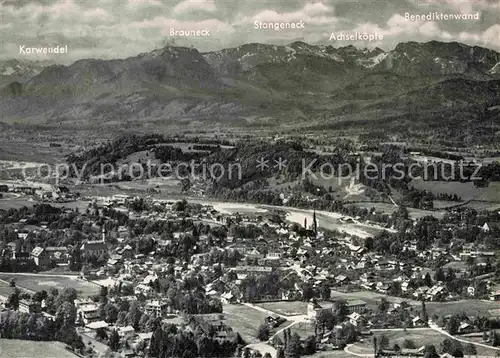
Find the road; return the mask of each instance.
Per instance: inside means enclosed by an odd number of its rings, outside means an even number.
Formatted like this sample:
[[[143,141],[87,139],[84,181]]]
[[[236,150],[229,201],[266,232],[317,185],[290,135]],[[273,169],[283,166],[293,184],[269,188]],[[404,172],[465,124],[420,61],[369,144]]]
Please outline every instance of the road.
[[[463,343],[469,343],[478,346],[498,351],[500,351],[500,347],[495,347],[485,344],[467,340],[458,337],[454,335],[449,334],[446,330],[444,330],[441,328],[436,324],[430,320],[429,321],[429,327],[434,330],[453,339]]]
[[[353,352],[349,349],[355,344],[349,344],[344,348],[344,352],[348,353],[349,354],[357,357],[366,358],[373,358],[374,356],[374,354],[362,354]]]

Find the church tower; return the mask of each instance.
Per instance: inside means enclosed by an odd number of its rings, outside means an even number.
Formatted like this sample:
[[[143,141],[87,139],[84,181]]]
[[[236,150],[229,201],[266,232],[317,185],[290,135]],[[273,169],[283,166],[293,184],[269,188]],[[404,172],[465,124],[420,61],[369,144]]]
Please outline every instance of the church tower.
[[[315,234],[316,236],[318,232],[317,229],[318,229],[317,224],[316,212],[314,210],[313,215],[313,230]]]

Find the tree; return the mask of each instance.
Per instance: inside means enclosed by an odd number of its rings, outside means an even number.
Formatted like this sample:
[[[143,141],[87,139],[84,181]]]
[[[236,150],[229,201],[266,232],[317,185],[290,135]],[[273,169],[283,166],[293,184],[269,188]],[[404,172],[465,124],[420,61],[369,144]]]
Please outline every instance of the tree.
[[[151,317],[147,314],[145,312],[141,317],[138,324],[140,331],[145,332],[147,331],[147,325],[150,318]]]
[[[280,335],[274,335],[272,339],[272,345],[276,347],[277,346],[283,346],[284,343],[283,342],[279,336]]]
[[[284,354],[285,358],[299,358],[300,356],[300,348],[301,350],[300,342],[300,338],[297,334],[291,335],[291,332],[289,328],[284,331],[285,343]]]
[[[331,296],[331,292],[330,288],[326,285],[322,285],[320,289],[320,295],[323,300],[329,300]]]
[[[401,285],[401,283],[397,281],[395,281],[391,283],[390,287],[389,294],[393,296],[400,296],[402,292]]]
[[[367,237],[365,240],[365,247],[368,251],[372,251],[374,246],[374,239],[371,237]]]
[[[115,323],[118,317],[118,309],[115,304],[109,302],[104,306],[105,320],[106,322],[111,323]]]
[[[434,274],[434,279],[435,281],[439,281],[441,282],[445,281],[445,275],[444,271],[440,266],[436,271],[435,276]]]
[[[139,307],[139,305],[137,301],[133,301],[130,305],[129,311],[128,311],[126,319],[127,320],[127,324],[132,326],[136,329],[138,329],[139,323],[142,313]]]
[[[471,343],[469,343],[465,345],[464,349],[464,353],[467,355],[475,355],[477,354],[477,350],[475,345]]]
[[[399,353],[401,350],[400,346],[398,344],[394,344],[393,349],[396,353]]]
[[[344,321],[349,312],[347,306],[346,301],[342,300],[338,300],[335,302],[334,309],[336,321],[338,323],[339,323]]]
[[[120,311],[118,314],[116,322],[117,327],[118,326],[125,326],[127,322],[127,312],[123,311]]]
[[[357,332],[356,328],[353,324],[349,323],[346,323],[341,329],[340,333],[340,337],[346,344],[350,344],[356,342],[357,338]]]
[[[101,286],[100,291],[99,297],[100,295],[101,299],[103,299],[107,298],[108,294],[108,287],[106,286]]]
[[[315,296],[315,292],[313,287],[312,285],[308,283],[304,283],[302,286],[302,298],[304,301],[308,301]]]
[[[261,341],[266,341],[270,338],[269,337],[270,334],[268,325],[266,323],[262,323],[258,328],[257,333],[257,338]]]
[[[315,353],[316,351],[316,339],[314,335],[311,335],[306,338],[304,342],[304,350],[303,354],[306,355],[310,355]]]
[[[9,295],[6,304],[6,306],[14,310],[18,310],[19,308],[20,295],[21,293],[19,289],[18,288],[14,288]]]
[[[77,297],[77,293],[76,289],[67,287],[63,289],[59,294],[58,292],[56,303],[57,305],[61,305],[64,302],[68,302],[72,304],[74,303],[74,301]]]
[[[175,211],[184,211],[186,210],[188,205],[187,200],[183,199],[182,201],[178,201],[174,204],[173,209]]]
[[[482,298],[488,294],[488,290],[486,282],[482,281],[481,281],[476,284],[474,292],[474,296],[477,298]]]
[[[120,339],[117,330],[112,329],[108,339],[108,345],[112,351],[117,351],[117,350],[119,347]]]
[[[450,333],[452,335],[456,334],[458,332],[459,324],[460,324],[457,316],[456,315],[452,315],[448,320],[446,324],[446,328],[449,334]]]
[[[326,329],[332,329],[335,325],[335,317],[332,311],[330,310],[319,310],[321,311],[317,312],[316,319],[316,326],[320,329],[323,334],[325,330]]]
[[[445,338],[441,343],[440,348],[441,353],[443,354],[445,353],[452,354],[454,350],[454,342],[453,340],[449,338]]]
[[[146,332],[150,332],[154,331],[157,326],[157,325],[161,325],[161,319],[160,317],[150,316],[144,327],[142,327],[143,331]]]
[[[500,335],[494,331],[491,331],[490,333],[490,337],[492,346],[496,347],[500,345]]]
[[[242,357],[245,358],[250,358],[251,354],[250,349],[251,348],[245,347],[243,351],[243,353]]]
[[[35,293],[32,298],[33,300],[34,301],[41,302],[46,299],[48,295],[47,291],[43,290]]]
[[[438,354],[434,345],[426,345],[424,351],[424,358],[439,358],[439,354]]]
[[[74,304],[69,302],[65,302],[57,308],[55,321],[61,326],[61,330],[73,328],[75,324],[77,316],[77,312],[76,308]]]
[[[421,319],[427,324],[429,320],[426,308],[425,301],[422,301],[421,306]]]
[[[164,341],[164,337],[165,333],[164,332],[160,326],[158,326],[153,333],[150,342],[148,350],[148,355],[151,357],[160,357],[163,349]]]
[[[483,341],[486,341],[484,342],[488,341],[489,335],[488,337],[488,333],[485,331],[483,331],[483,333],[482,337]]]
[[[425,285],[429,287],[432,287],[432,279],[429,273],[430,272],[427,272],[424,278]]]
[[[285,358],[285,356],[284,351],[282,347],[278,347],[277,350],[276,357],[279,358]]]
[[[378,309],[379,312],[385,312],[389,309],[390,305],[389,301],[384,297],[382,297],[379,304]]]
[[[205,335],[203,335],[198,338],[197,343],[197,348],[198,356],[201,357],[205,357],[209,358],[213,356],[213,352],[214,348],[213,342],[210,338]]]
[[[96,331],[96,338],[99,340],[106,340],[108,338],[105,329],[101,328],[98,328]]]
[[[415,349],[416,347],[415,343],[413,343],[415,342],[409,339],[405,339],[403,342],[403,348],[408,349]]]
[[[475,261],[474,257],[470,256],[468,256],[466,260],[466,262],[470,269],[473,265],[474,267]]]
[[[379,340],[379,347],[382,349],[387,349],[389,347],[390,343],[389,339],[386,335],[382,335]]]

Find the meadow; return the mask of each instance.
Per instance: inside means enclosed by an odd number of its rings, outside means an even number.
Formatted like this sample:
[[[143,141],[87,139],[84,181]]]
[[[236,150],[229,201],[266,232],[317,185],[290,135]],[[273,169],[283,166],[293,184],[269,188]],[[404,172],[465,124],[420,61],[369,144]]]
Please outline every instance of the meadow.
[[[17,286],[35,292],[44,290],[48,291],[54,287],[60,291],[67,287],[75,289],[80,297],[85,297],[95,295],[99,293],[100,287],[96,285],[80,279],[76,277],[67,277],[51,275],[29,274],[18,274],[0,273],[0,280],[10,282],[13,278]]]

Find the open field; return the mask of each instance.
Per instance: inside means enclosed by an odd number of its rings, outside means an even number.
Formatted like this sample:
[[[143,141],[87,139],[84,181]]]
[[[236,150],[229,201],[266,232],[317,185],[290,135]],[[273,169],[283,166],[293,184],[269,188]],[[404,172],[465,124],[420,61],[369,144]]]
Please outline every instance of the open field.
[[[299,301],[279,301],[275,302],[268,302],[260,303],[256,304],[256,305],[285,316],[302,315],[307,314],[307,302]]]
[[[165,191],[169,193],[174,193],[181,194],[182,190],[179,179],[171,178],[152,178],[154,179],[141,180],[122,182],[118,183],[119,187],[125,190],[134,191],[134,190],[143,191],[147,191],[148,189],[152,189]],[[115,185],[114,183],[110,185]]]
[[[72,271],[69,269],[69,265],[60,265],[46,271],[42,271],[37,274],[48,275],[73,275],[76,277],[80,275],[80,271]]]
[[[391,214],[399,208],[394,205],[389,203],[375,202],[360,202],[358,203],[350,204],[356,207],[369,209],[374,208],[378,212],[382,212],[387,214]],[[412,219],[418,219],[425,216],[433,216],[440,219],[444,216],[444,211],[434,211],[426,210],[411,208],[407,208],[409,215]],[[451,206],[454,203],[450,203]]]
[[[238,212],[239,213],[265,213],[268,211],[267,209],[259,208],[252,204],[240,203],[212,203],[214,209],[222,213],[226,214],[230,214]]]
[[[0,356],[11,358],[26,358],[30,357],[45,358],[71,358],[78,357],[77,355],[66,349],[64,343],[48,341],[46,342],[11,339],[0,339]]]
[[[268,314],[240,304],[225,304],[223,307],[223,313],[228,323],[235,331],[239,333],[244,340],[248,343],[258,343],[259,341],[256,337],[257,330],[260,324],[263,323]]]
[[[42,163],[56,163],[64,160],[64,154],[70,150],[69,146],[66,145],[62,147],[50,147],[49,141],[44,139],[38,140],[33,140],[33,138],[26,138],[14,140],[10,140],[7,138],[3,137],[0,141],[0,160],[15,162]]]
[[[478,201],[473,200],[466,204],[467,207],[480,211],[484,210],[491,211],[500,210],[500,202],[494,203],[490,202]]]
[[[51,275],[27,274],[14,274],[0,273],[0,279],[8,282],[12,279],[16,281],[16,286],[32,291],[51,290],[49,289],[55,288],[61,290],[67,287],[73,288],[77,291],[79,296],[85,297],[98,294],[100,289],[98,286],[79,279],[75,277],[64,277]]]
[[[482,300],[467,299],[467,300],[444,302],[426,302],[426,306],[429,317],[435,314],[439,316],[454,314],[460,314],[464,312],[468,315],[478,315],[490,316],[490,310],[498,308],[498,302]],[[347,293],[331,290],[331,299],[334,300],[339,298],[346,299],[360,299],[366,302],[368,308],[373,309],[377,307],[382,297],[387,298],[392,303],[400,302],[404,301],[413,306],[415,310],[420,310],[421,302],[412,299],[408,299],[397,297],[384,295],[376,292],[368,291],[360,291]]]
[[[334,350],[330,351],[319,351],[312,355],[306,356],[309,358],[353,358],[354,356],[341,350]]]
[[[438,350],[440,344],[447,336],[441,334],[431,329],[425,330],[414,330],[408,329],[405,333],[403,330],[397,331],[374,332],[373,336],[379,339],[383,334],[389,338],[389,347],[391,347],[395,344],[398,344],[402,348],[404,340],[408,339],[413,341],[416,347],[421,347],[422,345],[429,344],[435,345]],[[351,347],[350,351],[361,354],[369,354],[373,353],[373,337],[368,337],[362,342],[358,342]]]
[[[36,202],[34,201],[30,201],[25,198],[6,198],[4,199],[0,199],[0,209],[7,210],[12,208],[13,209],[18,209],[23,207],[27,207],[29,208],[33,206]]]
[[[316,177],[311,177],[310,180],[314,185],[322,187],[333,195],[334,199],[337,200],[364,201],[370,200],[370,198],[365,195],[365,189],[368,188],[364,185],[359,183],[355,183],[355,175],[350,176],[329,178],[327,175],[323,176],[319,173],[316,173]]]
[[[488,311],[490,315],[490,316],[494,317],[498,319],[500,319],[500,308],[493,308]]]
[[[468,268],[468,266],[466,262],[464,261],[451,261],[444,265],[443,264],[443,269],[452,268],[456,270],[463,271],[467,270]]]
[[[269,316],[269,314],[241,304],[223,304],[223,313],[228,325],[232,327],[234,331],[238,332],[247,344],[259,343],[260,341],[256,337],[258,327],[265,321],[265,318]],[[270,331],[271,335],[280,329],[290,324],[292,322],[286,321],[277,327]]]
[[[290,331],[292,335],[296,333],[303,339],[307,338],[308,336],[315,335],[315,331],[314,324],[310,322],[300,322],[290,327]],[[282,341],[284,338],[284,332],[280,332],[279,337]]]
[[[18,209],[22,207],[27,207],[29,208],[36,204],[39,204],[40,202],[36,200],[30,200],[30,196],[23,196],[19,197],[15,197],[0,199],[0,209],[8,210],[9,209]],[[73,209],[78,208],[81,212],[86,210],[89,202],[81,200],[69,202],[43,202],[54,207],[62,208],[66,208]]]
[[[462,339],[477,343],[487,344],[489,343],[484,342],[482,338],[483,334],[481,333],[473,333],[471,334],[467,334],[459,336]],[[492,330],[495,331],[496,333],[500,333],[500,330]],[[490,351],[488,349],[484,348],[483,349]]]
[[[202,152],[205,150],[199,150],[193,149],[193,146],[198,145],[200,145],[200,143],[190,142],[171,142],[167,143],[164,143],[159,145],[168,146],[172,146],[172,147],[181,149],[184,152],[189,152],[202,151]],[[219,146],[223,149],[229,149],[234,148],[234,146],[222,145]],[[215,147],[218,145],[212,144],[214,145],[207,144],[206,145]]]
[[[435,194],[443,193],[450,194],[457,194],[463,201],[472,200],[493,203],[500,203],[500,182],[491,182],[488,186],[483,188],[474,186],[473,182],[467,182],[463,183],[457,182],[435,181],[431,181],[415,180],[417,179],[410,181],[409,186],[415,187],[416,189],[429,191]]]
[[[443,316],[454,314],[459,314],[465,312],[468,316],[475,315],[486,316],[490,316],[490,310],[498,308],[499,304],[498,302],[481,300],[475,300],[470,299],[466,300],[462,300],[454,302],[427,302],[426,305],[429,316],[436,314],[439,316]]]
[[[174,200],[179,200],[183,198],[187,198],[185,194],[181,191],[180,181],[176,179],[162,178],[152,178],[154,179],[118,182],[109,184],[99,185],[82,184],[73,186],[72,190],[77,191],[86,196],[91,197],[95,196],[100,197],[112,196],[118,194],[124,194],[133,196],[144,195],[151,189],[153,189],[160,192],[155,194],[155,198],[168,198]]]
[[[395,344],[398,344],[402,348],[404,340],[408,339],[413,341],[416,347],[420,347],[427,344],[433,344],[439,351],[439,347],[443,339],[450,338],[431,329],[417,330],[408,329],[406,332],[402,330],[396,331],[373,332],[375,337],[380,338],[383,334],[389,338],[389,347],[391,347]],[[358,342],[351,346],[349,350],[355,353],[362,354],[373,354],[373,338],[367,338],[362,342]],[[479,346],[476,346],[478,355],[483,356],[489,356],[494,357],[496,352],[494,350]],[[466,343],[461,343],[463,347]]]
[[[443,210],[449,208],[461,206],[465,204],[467,202],[463,201],[457,202],[442,200],[433,200],[433,203],[434,209],[439,210]]]
[[[405,301],[416,309],[420,309],[421,303],[414,300],[395,297],[384,295],[376,292],[368,291],[364,291],[348,292],[348,293],[332,290],[331,291],[331,300],[334,301],[340,299],[344,300],[359,299],[367,303],[367,309],[373,310],[377,309],[382,298],[383,297],[387,298],[391,303],[399,303]]]
[[[11,293],[12,289],[10,286],[9,282],[7,281],[0,280],[0,296],[2,296],[9,297],[7,296]]]

